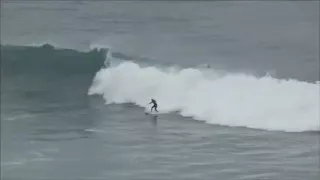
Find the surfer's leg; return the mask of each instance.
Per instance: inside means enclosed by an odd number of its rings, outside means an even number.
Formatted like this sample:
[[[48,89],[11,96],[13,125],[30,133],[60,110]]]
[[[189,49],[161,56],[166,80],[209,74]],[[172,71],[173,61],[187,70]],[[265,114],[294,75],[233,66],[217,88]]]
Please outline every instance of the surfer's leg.
[[[156,112],[158,112],[157,107],[158,106],[154,106]]]
[[[155,109],[155,106],[152,106],[151,109],[151,113],[154,107]]]

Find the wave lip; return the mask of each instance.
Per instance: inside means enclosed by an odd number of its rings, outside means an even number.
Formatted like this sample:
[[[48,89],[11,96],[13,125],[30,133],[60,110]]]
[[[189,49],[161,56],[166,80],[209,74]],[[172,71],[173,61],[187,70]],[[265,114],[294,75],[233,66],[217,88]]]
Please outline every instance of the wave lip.
[[[204,71],[197,69],[165,70],[154,67],[142,67],[132,62],[125,62],[116,66],[101,70],[97,72],[88,93],[90,95],[98,94],[103,96],[107,103],[125,103],[130,102],[146,108],[150,98],[155,98],[158,102],[158,110],[164,112],[179,111],[182,116],[186,116],[212,124],[244,127],[267,130],[294,132],[311,131],[320,131],[319,118],[319,84],[308,83],[295,80],[280,80],[267,76],[260,78],[243,74],[228,74],[221,76],[217,75],[213,69],[211,74],[207,75]]]

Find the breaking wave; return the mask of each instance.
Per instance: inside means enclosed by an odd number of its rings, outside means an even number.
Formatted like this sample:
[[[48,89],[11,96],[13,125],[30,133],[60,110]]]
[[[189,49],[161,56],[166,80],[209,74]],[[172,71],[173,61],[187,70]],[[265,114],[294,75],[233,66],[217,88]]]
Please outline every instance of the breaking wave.
[[[151,66],[147,67],[143,67],[138,64],[129,61],[107,68],[103,68],[97,72],[92,85],[89,90],[88,95],[102,95],[107,103],[133,103],[142,107],[147,107],[151,97],[158,101],[158,110],[164,113],[178,111],[182,116],[191,117],[197,120],[205,121],[206,123],[229,126],[244,127],[267,130],[294,132],[311,131],[320,131],[319,118],[319,83],[309,83],[291,79],[287,80],[281,80],[266,76],[259,78],[251,75],[241,74],[221,74],[212,69],[200,69],[192,68],[184,69],[170,68],[164,69]]]

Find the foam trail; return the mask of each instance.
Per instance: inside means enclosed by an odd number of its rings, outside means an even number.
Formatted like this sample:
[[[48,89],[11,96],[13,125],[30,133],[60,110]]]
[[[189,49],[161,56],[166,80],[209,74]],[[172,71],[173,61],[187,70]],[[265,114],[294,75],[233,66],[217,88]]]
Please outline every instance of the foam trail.
[[[267,76],[260,78],[243,74],[228,74],[223,76],[219,76],[212,74],[207,74],[203,71],[196,69],[185,69],[168,71],[159,69],[155,67],[142,67],[132,62],[125,62],[116,66],[105,69],[101,69],[96,75],[88,93],[89,95],[98,94],[103,96],[107,103],[122,103],[131,102],[143,107],[146,107],[151,98],[155,98],[158,102],[158,111],[167,112],[179,110],[182,116],[190,116],[198,120],[202,120],[211,124],[217,124],[229,126],[240,126],[244,127],[268,130],[275,130],[292,132],[311,131],[319,131],[319,84],[315,84],[293,80],[280,80]]]

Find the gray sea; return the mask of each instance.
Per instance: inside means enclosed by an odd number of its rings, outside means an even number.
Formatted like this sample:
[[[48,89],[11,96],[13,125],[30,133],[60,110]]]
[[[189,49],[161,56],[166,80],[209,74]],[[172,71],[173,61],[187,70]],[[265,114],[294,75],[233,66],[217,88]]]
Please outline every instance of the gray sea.
[[[319,65],[319,1],[93,1],[1,1],[1,180],[176,180],[316,180],[320,178]],[[150,98],[157,99],[159,113],[155,115],[144,114],[150,110]]]

